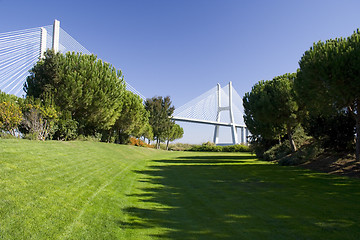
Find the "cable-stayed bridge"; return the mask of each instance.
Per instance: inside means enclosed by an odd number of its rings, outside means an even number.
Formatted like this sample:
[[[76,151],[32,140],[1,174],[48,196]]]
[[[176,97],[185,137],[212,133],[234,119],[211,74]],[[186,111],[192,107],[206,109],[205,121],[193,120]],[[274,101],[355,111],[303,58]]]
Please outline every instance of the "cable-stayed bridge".
[[[85,54],[91,54],[91,52],[84,47],[60,27],[60,21],[55,20],[53,25],[49,25],[45,26],[3,33],[0,33],[0,90],[6,93],[15,95],[21,97],[25,95],[23,87],[30,70],[42,56],[46,50],[52,48],[56,52],[60,51],[61,53],[72,52],[77,52]],[[131,91],[140,96],[145,101],[145,97],[127,82],[126,83],[127,90]]]
[[[43,55],[46,50],[51,48],[56,52],[66,53],[67,52],[77,52],[85,54],[90,54],[92,53],[79,43],[60,27],[60,22],[55,20],[53,25],[3,33],[0,33],[0,90],[6,93],[15,95],[23,98],[25,94],[23,87],[30,70]],[[249,133],[243,121],[242,99],[232,86],[231,82],[222,88],[218,85],[210,90],[179,108],[175,112],[173,118],[176,121],[190,122],[200,124],[209,124],[215,126],[214,133],[214,143],[219,144],[219,133],[220,127],[230,127],[232,136],[232,144],[243,143],[247,143],[247,137]],[[126,81],[126,88],[141,97],[145,101],[145,97],[128,83]]]
[[[173,120],[201,124],[206,124],[215,126],[214,131],[214,136],[213,141],[215,144],[219,144],[219,135],[220,127],[231,127],[232,144],[247,143],[247,139],[249,135],[249,131],[244,123],[243,116],[242,98],[240,96],[232,86],[232,82],[228,82],[230,83],[221,89],[220,84],[201,95],[175,110]]]

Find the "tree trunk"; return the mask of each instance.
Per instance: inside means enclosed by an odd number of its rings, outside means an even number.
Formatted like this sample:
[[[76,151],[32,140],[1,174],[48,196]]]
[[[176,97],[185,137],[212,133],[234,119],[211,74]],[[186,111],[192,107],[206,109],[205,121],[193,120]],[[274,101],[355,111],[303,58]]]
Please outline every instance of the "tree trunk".
[[[157,139],[156,144],[156,148],[159,149],[160,149],[160,139]]]
[[[294,141],[292,137],[291,129],[288,125],[287,128],[287,132],[289,139],[292,151],[295,152],[297,151],[297,149]]]
[[[168,150],[169,142],[169,140],[167,140],[166,150]]]

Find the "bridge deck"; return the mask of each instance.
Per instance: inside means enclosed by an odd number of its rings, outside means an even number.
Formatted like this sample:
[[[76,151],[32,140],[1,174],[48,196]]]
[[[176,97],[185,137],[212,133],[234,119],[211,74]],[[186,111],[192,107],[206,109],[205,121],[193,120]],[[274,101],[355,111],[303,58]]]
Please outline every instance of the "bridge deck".
[[[225,126],[230,127],[234,125],[235,127],[240,128],[246,128],[246,126],[245,125],[235,124],[212,121],[204,120],[195,119],[180,117],[173,116],[172,119],[176,121],[190,122],[195,123],[205,124],[219,126]]]

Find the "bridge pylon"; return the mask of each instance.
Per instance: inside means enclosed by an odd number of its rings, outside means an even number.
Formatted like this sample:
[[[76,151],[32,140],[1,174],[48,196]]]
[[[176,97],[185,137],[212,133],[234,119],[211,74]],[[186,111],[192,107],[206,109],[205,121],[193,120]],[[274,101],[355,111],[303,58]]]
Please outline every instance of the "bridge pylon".
[[[238,144],[237,130],[236,125],[234,121],[233,107],[232,98],[232,83],[230,80],[229,85],[229,92],[228,96],[229,100],[228,101],[229,105],[224,107],[222,106],[221,101],[221,88],[219,82],[217,85],[217,92],[216,90],[217,98],[217,111],[216,122],[221,122],[221,112],[224,111],[229,111],[230,121],[231,130],[232,136],[232,143],[234,144]],[[213,142],[216,144],[220,143],[219,142],[219,131],[220,125],[216,125],[215,127],[214,134],[214,138]]]

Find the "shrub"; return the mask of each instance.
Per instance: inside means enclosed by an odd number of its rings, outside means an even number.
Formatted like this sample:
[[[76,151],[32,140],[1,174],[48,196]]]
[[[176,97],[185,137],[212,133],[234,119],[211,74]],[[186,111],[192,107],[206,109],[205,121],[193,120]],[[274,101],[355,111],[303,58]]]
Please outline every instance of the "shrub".
[[[152,148],[155,147],[151,145],[146,143],[143,141],[139,139],[132,137],[130,137],[129,140],[130,145],[144,147]]]
[[[304,146],[298,151],[290,155],[288,155],[280,159],[278,162],[279,165],[289,166],[298,165],[303,163],[309,160],[314,159],[324,152],[324,150],[321,145],[321,143],[317,141],[310,144],[308,144]]]
[[[289,140],[287,140],[283,142],[283,143],[275,145],[268,150],[264,152],[263,156],[263,160],[268,161],[273,161],[284,157],[292,152],[292,151]]]
[[[261,157],[257,155],[258,157],[264,159],[262,160],[271,161],[278,160],[292,153],[290,142],[287,138],[287,136],[284,137],[286,137],[284,141],[269,148],[263,153]],[[293,134],[293,139],[297,147],[300,149],[300,147],[307,143],[308,143],[311,138],[305,134],[304,129],[300,126],[298,126],[295,130]]]
[[[350,113],[338,113],[331,116],[326,116],[308,117],[306,124],[306,129],[309,135],[313,136],[316,139],[321,142],[323,148],[334,150],[338,152],[349,150],[354,150],[355,125],[355,121]]]
[[[171,151],[186,151],[190,149],[194,146],[195,146],[195,145],[180,143],[176,143],[174,144],[170,144],[168,149]]]
[[[224,146],[222,151],[225,152],[250,152],[250,147],[245,145],[237,144],[235,145]]]
[[[16,130],[22,119],[22,113],[19,106],[16,105],[11,102],[4,102],[0,103],[0,130],[2,130],[8,132],[12,135],[15,136],[16,134]]]
[[[201,144],[203,145],[194,145],[187,151],[193,151],[212,152],[249,152],[250,150],[251,149],[247,146],[238,144],[237,145],[221,146],[217,146],[213,143],[209,142],[205,143]]]
[[[57,129],[53,137],[55,139],[59,140],[63,140],[67,141],[69,140],[73,140],[77,138],[77,132],[78,124],[75,120],[69,119],[60,119],[57,124]]]
[[[99,133],[95,133],[95,135],[87,135],[89,136],[82,135],[78,135],[78,138],[77,136],[76,140],[81,141],[99,142],[101,141],[101,134]]]

